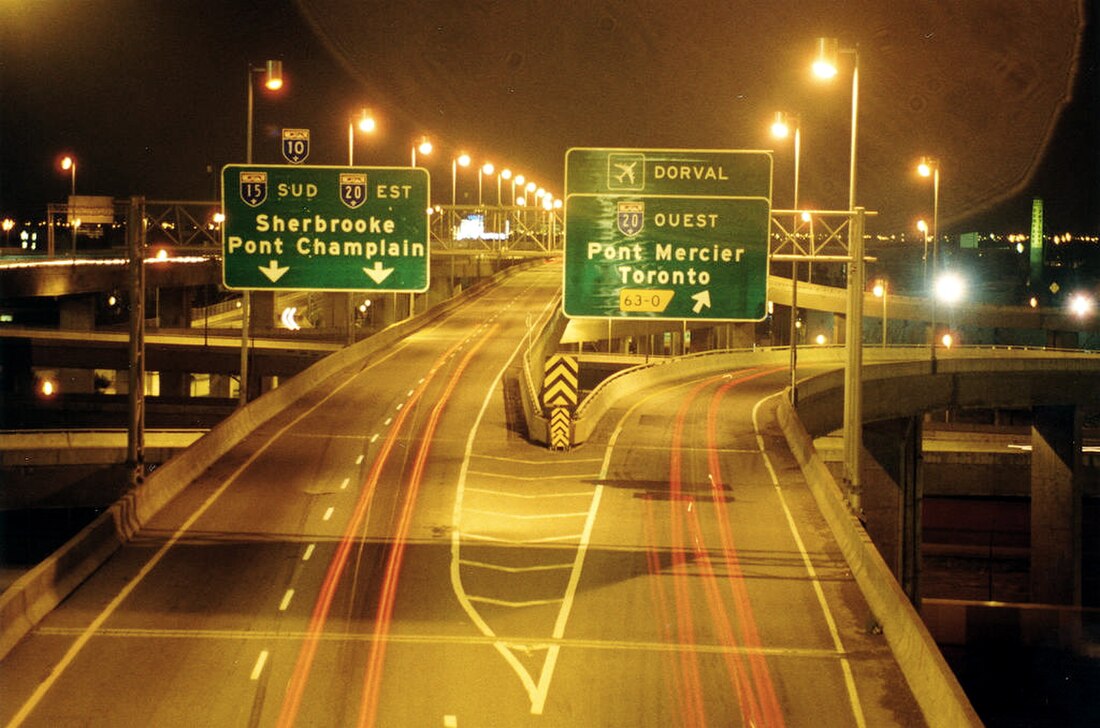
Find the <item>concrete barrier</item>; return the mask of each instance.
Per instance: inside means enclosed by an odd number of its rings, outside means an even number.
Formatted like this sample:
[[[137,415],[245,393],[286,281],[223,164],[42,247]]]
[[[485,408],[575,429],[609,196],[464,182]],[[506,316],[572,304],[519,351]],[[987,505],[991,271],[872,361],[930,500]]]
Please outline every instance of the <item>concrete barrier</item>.
[[[396,323],[375,335],[323,358],[279,387],[266,393],[225,419],[187,449],[151,473],[145,482],[123,497],[56,551],[17,580],[0,595],[0,660],[38,623],[133,536],[169,502],[220,458],[268,420],[316,390],[324,381],[350,367],[359,366],[366,357],[391,347],[397,342],[485,292],[494,283],[528,266],[521,264],[507,268],[469,288],[462,293],[410,319]]]
[[[545,361],[548,353],[556,351],[559,341],[568,321],[561,312],[559,304],[561,299],[560,292],[548,309],[546,317],[534,323],[532,327],[533,337],[523,355],[522,380],[520,384],[521,401],[529,438],[535,442],[545,444],[549,443],[549,419],[543,408],[541,400]]]
[[[776,417],[817,504],[838,543],[855,579],[883,633],[929,725],[942,726],[978,726],[982,723],[928,630],[902,590],[862,526],[850,511],[839,487],[823,460],[814,449],[812,439],[784,394],[777,397]]]

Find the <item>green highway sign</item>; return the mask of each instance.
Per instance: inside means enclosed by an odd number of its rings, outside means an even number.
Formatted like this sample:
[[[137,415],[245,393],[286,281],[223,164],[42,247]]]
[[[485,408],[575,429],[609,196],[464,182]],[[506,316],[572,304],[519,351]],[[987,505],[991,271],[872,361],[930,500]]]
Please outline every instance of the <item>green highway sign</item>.
[[[248,289],[333,291],[424,292],[429,287],[429,175],[426,169],[402,167],[351,167],[284,165],[227,165],[222,172],[223,283],[229,289]]]
[[[761,151],[573,148],[566,153],[564,313],[571,317],[754,321],[766,317],[769,233],[771,205],[772,161],[770,153]]]

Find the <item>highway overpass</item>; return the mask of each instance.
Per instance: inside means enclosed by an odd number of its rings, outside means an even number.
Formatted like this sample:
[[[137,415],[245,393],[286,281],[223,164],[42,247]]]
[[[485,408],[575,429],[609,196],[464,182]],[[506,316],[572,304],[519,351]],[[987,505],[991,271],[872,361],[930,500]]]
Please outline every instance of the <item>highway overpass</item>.
[[[236,413],[166,465],[60,553],[3,595],[5,659],[0,664],[0,717],[5,725],[58,725],[81,719],[115,724],[628,725],[867,725],[976,724],[976,717],[899,589],[870,596],[860,586],[833,524],[786,443],[782,366],[758,365],[702,376],[690,373],[621,400],[589,441],[566,452],[552,452],[525,437],[519,362],[530,333],[551,315],[560,278],[558,266],[544,265],[505,278],[499,286],[331,356]],[[899,648],[880,627],[883,618],[907,636]]]

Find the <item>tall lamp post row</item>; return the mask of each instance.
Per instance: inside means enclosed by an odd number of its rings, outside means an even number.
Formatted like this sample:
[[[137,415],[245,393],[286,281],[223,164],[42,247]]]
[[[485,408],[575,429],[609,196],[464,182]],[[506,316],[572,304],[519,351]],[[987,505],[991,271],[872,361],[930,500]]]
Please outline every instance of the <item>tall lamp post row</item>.
[[[856,207],[858,142],[860,57],[858,46],[842,48],[837,38],[817,38],[812,73],[823,81],[835,78],[839,72],[838,61],[841,54],[852,55],[852,70],[848,211],[849,215],[848,300],[846,315],[847,358],[845,372],[844,434],[846,474],[849,488],[849,501],[854,510],[860,511],[860,452],[862,448],[862,324],[864,283],[863,236],[863,209]],[[801,130],[797,119],[784,112],[778,112],[772,125],[772,134],[778,138],[786,138],[794,126],[795,179],[794,184],[794,209],[798,210],[801,142]],[[917,169],[924,176],[931,176],[933,180],[933,217],[931,234],[933,242],[933,278],[938,268],[939,161],[925,156]],[[791,366],[791,394],[794,401],[796,377],[795,332],[797,312],[797,262],[792,262]],[[874,292],[883,301],[883,346],[886,346],[886,283],[881,281]],[[935,372],[935,343],[933,334],[931,353],[932,367]],[[935,296],[933,296],[932,328],[935,332]],[[927,259],[927,238],[924,258]]]
[[[283,87],[282,62],[277,60],[268,60],[261,66],[249,66],[247,106],[246,163],[252,163],[253,139],[254,92],[253,76],[258,73],[264,75],[264,88],[275,92]],[[348,165],[354,165],[356,131],[365,134],[375,133],[378,126],[371,109],[363,107],[358,114],[349,119],[347,136],[348,142]],[[497,205],[502,204],[502,181],[512,181],[512,203],[516,201],[515,186],[524,184],[522,175],[514,175],[510,169],[501,169],[497,175]],[[471,156],[463,152],[452,159],[452,205],[457,204],[457,168],[470,166]],[[417,166],[418,155],[425,156],[433,152],[434,146],[428,137],[422,135],[417,143],[411,147],[410,162],[413,167]],[[479,187],[479,205],[483,203],[483,176],[492,176],[496,170],[492,162],[485,162],[479,169],[478,179]],[[63,169],[73,169],[73,187],[75,191],[75,161],[67,156],[63,162]]]

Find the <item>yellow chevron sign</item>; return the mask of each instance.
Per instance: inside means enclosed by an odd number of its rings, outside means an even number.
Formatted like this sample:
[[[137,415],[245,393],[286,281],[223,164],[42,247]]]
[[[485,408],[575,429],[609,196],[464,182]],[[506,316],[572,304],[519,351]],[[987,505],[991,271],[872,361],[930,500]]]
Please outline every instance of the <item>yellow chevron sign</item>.
[[[543,387],[543,401],[544,407],[575,407],[578,403],[578,365],[576,357],[561,355],[552,355],[546,359]]]
[[[572,425],[570,413],[569,409],[565,407],[555,407],[551,409],[549,426],[550,442],[551,449],[560,450],[568,449],[571,445]]]

